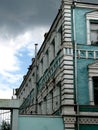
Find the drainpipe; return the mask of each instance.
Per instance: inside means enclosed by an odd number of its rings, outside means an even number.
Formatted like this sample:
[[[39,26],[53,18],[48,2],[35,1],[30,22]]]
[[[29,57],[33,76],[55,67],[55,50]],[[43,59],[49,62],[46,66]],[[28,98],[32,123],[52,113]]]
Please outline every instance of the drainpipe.
[[[38,44],[36,42],[35,47],[35,113],[37,113],[37,92],[38,94],[37,86],[38,88],[37,83],[37,48]]]
[[[78,103],[77,98],[78,98],[77,95],[77,54],[76,50],[77,52],[76,38],[75,24],[75,12],[74,8],[75,10],[75,5],[76,5],[75,1],[73,1],[72,10],[72,19],[73,29],[72,34],[73,32],[73,49],[74,63],[74,80],[75,94],[75,104],[77,104]]]
[[[78,1],[74,0],[73,0],[72,11],[72,17],[73,31],[73,50],[74,64],[74,82],[75,96],[75,103],[77,108],[76,109],[76,114],[80,115],[79,114],[79,110],[78,97],[78,92],[77,79],[77,50],[76,37],[75,24],[75,12],[76,2]],[[78,130],[79,130],[79,117],[77,117],[77,126]]]

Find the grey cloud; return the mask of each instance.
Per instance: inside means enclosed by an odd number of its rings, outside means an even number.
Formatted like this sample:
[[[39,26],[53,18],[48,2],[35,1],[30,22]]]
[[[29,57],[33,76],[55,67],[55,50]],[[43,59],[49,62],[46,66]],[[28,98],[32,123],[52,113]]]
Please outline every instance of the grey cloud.
[[[30,29],[31,30],[34,28],[32,27],[43,25],[41,26],[46,26],[51,24],[59,8],[61,0],[0,0],[0,28],[1,28],[0,32],[1,34],[4,27],[6,32],[6,33],[12,35],[12,36],[17,35],[24,32],[25,31]]]

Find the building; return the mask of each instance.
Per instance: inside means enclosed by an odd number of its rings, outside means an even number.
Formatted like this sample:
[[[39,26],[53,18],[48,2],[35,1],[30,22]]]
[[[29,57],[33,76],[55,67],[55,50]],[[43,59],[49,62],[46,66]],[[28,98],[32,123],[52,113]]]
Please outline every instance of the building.
[[[49,31],[45,36],[45,39],[41,47],[36,56],[32,61],[32,63],[29,68],[27,73],[19,89],[17,89],[16,94],[19,99],[23,99],[23,103],[20,109],[20,114],[43,114],[62,115],[64,118],[65,130],[81,130],[92,129],[97,130],[98,128],[98,87],[98,9],[98,0],[79,0],[75,1],[71,0],[62,0],[62,4],[60,9]]]

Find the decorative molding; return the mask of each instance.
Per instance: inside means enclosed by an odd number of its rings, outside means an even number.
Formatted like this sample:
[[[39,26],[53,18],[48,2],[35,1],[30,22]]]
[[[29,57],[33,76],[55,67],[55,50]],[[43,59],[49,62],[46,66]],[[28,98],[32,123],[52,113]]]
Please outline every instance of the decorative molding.
[[[72,0],[71,1],[69,0],[65,1],[67,0],[64,0],[62,4],[62,38],[63,44],[67,45],[68,46],[72,46],[68,44],[71,43],[72,39],[72,35],[71,28],[72,24],[71,23],[71,7],[70,3],[72,3]]]
[[[81,117],[83,118],[79,118],[79,124],[88,124],[92,125],[93,124],[97,124],[98,126],[98,118],[91,118]]]
[[[63,50],[62,50],[64,55],[62,56],[61,61],[60,67],[61,69],[61,75],[62,73],[61,78],[61,104],[66,106],[66,104],[69,105],[67,104],[71,105],[69,104],[74,104],[74,85],[73,76],[74,78],[73,73],[74,66],[73,68],[73,62],[72,49],[70,48],[71,49],[67,48],[63,48]],[[64,107],[62,107],[62,113],[65,114],[66,112],[69,113],[66,111],[70,111],[68,110]],[[67,54],[65,56],[65,50],[67,50]],[[67,55],[70,53],[72,55]]]
[[[74,117],[64,117],[64,123],[69,124],[74,124],[76,122],[76,118]]]
[[[78,48],[77,53],[77,58],[81,59],[79,58],[83,59],[81,58],[88,59],[98,59],[98,50],[85,50],[81,49],[80,51]]]
[[[90,29],[90,20],[98,20],[98,11],[92,11],[87,13],[86,12],[86,16],[87,30],[87,44],[90,45],[91,43]]]
[[[64,48],[64,54],[69,55],[73,55],[73,49],[71,48]]]
[[[98,62],[94,62],[96,63],[90,64],[88,65],[88,69],[89,83],[89,90],[90,104],[93,105],[94,105],[94,101],[93,92],[93,84],[92,77],[94,76],[98,76]],[[94,72],[94,70],[95,70],[95,71]]]
[[[62,6],[67,5],[72,5],[73,0],[62,0]]]
[[[98,69],[98,62],[96,62],[92,64],[89,64],[88,68],[91,69]],[[97,71],[97,73],[98,73],[98,72]]]
[[[95,10],[98,9],[98,5],[97,4],[95,5],[91,4],[87,4],[80,2],[82,3],[76,3],[76,7],[84,8],[95,9]]]

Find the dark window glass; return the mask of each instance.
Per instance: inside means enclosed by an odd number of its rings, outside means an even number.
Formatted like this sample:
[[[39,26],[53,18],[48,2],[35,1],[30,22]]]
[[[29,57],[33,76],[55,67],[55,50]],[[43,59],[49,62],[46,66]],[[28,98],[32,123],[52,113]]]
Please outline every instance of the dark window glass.
[[[98,105],[98,77],[93,77],[93,81],[94,93],[94,101],[95,105]]]
[[[96,45],[98,45],[98,22],[92,22],[90,23],[91,33],[91,44]]]

